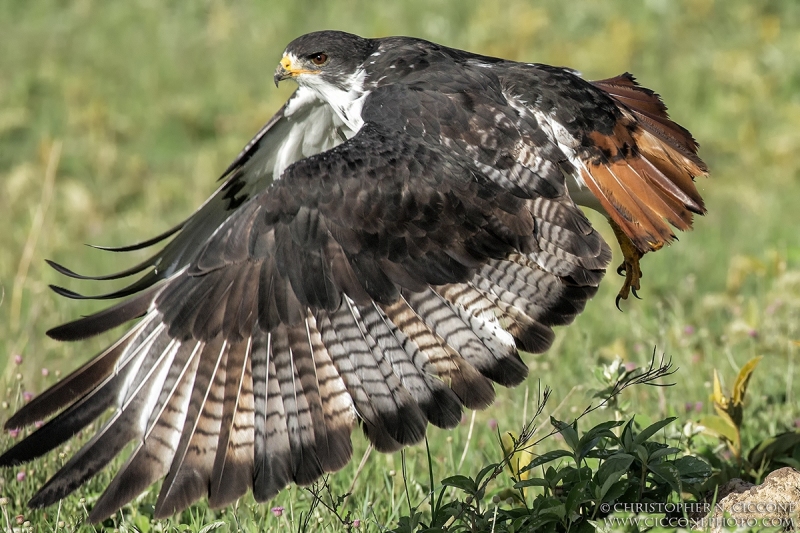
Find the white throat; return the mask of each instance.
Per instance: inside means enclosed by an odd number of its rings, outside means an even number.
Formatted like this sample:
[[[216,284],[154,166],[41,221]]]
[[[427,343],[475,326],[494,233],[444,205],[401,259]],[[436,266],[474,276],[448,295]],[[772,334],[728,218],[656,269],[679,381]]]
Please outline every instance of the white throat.
[[[331,106],[339,120],[354,134],[360,130],[364,122],[361,116],[364,101],[369,93],[364,90],[364,82],[366,74],[363,69],[359,69],[347,80],[346,85],[350,90],[344,90],[324,82],[320,79],[319,75],[309,74],[298,76],[297,80],[300,85],[306,87],[315,93],[319,99]]]

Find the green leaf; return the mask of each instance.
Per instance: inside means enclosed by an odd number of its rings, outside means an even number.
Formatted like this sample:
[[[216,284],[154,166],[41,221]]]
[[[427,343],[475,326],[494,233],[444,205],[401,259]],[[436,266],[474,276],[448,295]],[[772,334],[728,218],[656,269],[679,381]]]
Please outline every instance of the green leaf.
[[[471,478],[461,475],[457,475],[446,478],[442,480],[442,486],[448,486],[460,489],[470,495],[475,495],[478,489],[476,482]]]
[[[531,469],[550,462],[565,457],[572,457],[571,453],[565,450],[552,450],[536,457],[527,465],[520,469],[520,472],[525,472]]]
[[[584,503],[590,499],[587,497],[585,489],[588,483],[588,479],[578,483],[571,488],[567,496],[565,504],[565,511],[567,516],[572,515],[580,504]]]
[[[668,418],[658,421],[652,424],[638,433],[634,439],[634,444],[642,444],[646,441],[656,433],[677,419],[677,417],[668,417]]]
[[[800,470],[800,461],[791,457],[780,457],[773,460],[777,463],[786,465],[790,466],[796,470]]]
[[[398,522],[398,526],[395,530],[391,530],[395,533],[412,533],[417,530],[417,525],[419,525],[421,513],[417,512],[413,512],[413,516],[403,516],[399,517]]]
[[[569,477],[579,475],[579,470],[571,466],[558,469],[558,470],[551,466],[546,469],[545,478],[551,488],[556,486],[561,480]]]
[[[633,435],[632,426],[635,419],[632,419],[626,423],[623,429],[620,439],[621,444],[623,448],[626,452],[630,452],[632,447],[633,441]]]
[[[787,455],[789,451],[794,449],[800,446],[800,432],[796,431],[790,431],[763,440],[754,447],[748,455],[749,462],[756,467],[760,467],[762,464],[766,465],[773,461],[780,460],[782,456]]]
[[[693,456],[684,456],[672,462],[672,464],[677,470],[682,481],[686,483],[696,483],[701,482],[711,476],[712,472],[711,466],[701,458]]]
[[[732,402],[735,406],[741,405],[744,401],[749,382],[753,372],[760,362],[763,356],[758,356],[751,359],[740,369],[733,387]]]
[[[501,465],[498,463],[494,463],[489,465],[488,465],[481,469],[477,476],[476,475],[475,482],[476,486],[480,486],[483,479],[487,474],[493,471]]]
[[[553,427],[557,429],[564,438],[566,443],[573,452],[573,454],[578,451],[580,444],[580,440],[577,433],[576,426],[577,428],[577,423],[575,422],[571,425],[558,420],[551,416],[550,420]]]
[[[648,465],[647,469],[652,472],[659,478],[668,483],[671,489],[675,492],[680,493],[681,491],[680,473],[677,467],[669,463],[663,463],[659,464]]]
[[[627,471],[620,470],[611,473],[603,483],[601,487],[598,499],[602,501],[606,501],[606,495],[613,485],[620,481],[620,479]]]
[[[221,520],[218,520],[207,525],[200,529],[198,533],[209,533],[209,532],[220,528],[225,525],[227,523]]]
[[[151,521],[149,517],[141,514],[134,517],[133,520],[136,528],[142,533],[148,533],[151,529]]]
[[[601,482],[604,482],[608,475],[618,470],[627,471],[635,459],[635,457],[629,454],[622,452],[618,452],[602,462],[597,471],[596,476]]]
[[[641,445],[636,445],[633,451],[635,452],[636,456],[643,465],[648,464],[649,452],[645,446]]]
[[[607,421],[599,424],[587,431],[581,439],[582,442],[597,437],[607,437],[616,440],[617,438],[615,434],[610,430],[623,424],[623,421]]]
[[[573,468],[562,477],[563,483],[564,485],[569,486],[576,484],[584,480],[592,480],[593,472],[591,468],[587,466],[580,469]]]
[[[680,449],[672,447],[664,447],[655,450],[649,454],[648,462],[653,462],[665,456],[674,454],[680,452]]]
[[[620,426],[624,424],[624,421],[620,420],[610,420],[602,422],[591,428],[586,432],[587,435],[603,432]]]
[[[620,453],[619,450],[613,449],[593,449],[586,457],[604,460],[616,454],[616,453]]]
[[[554,531],[552,527],[548,528],[544,528],[550,524],[556,524],[560,521],[560,517],[556,514],[544,515],[538,514],[532,519],[527,517],[521,520],[520,521],[520,529],[514,529],[514,532],[533,531]]]
[[[603,500],[608,502],[617,500],[625,493],[629,486],[629,482],[626,478],[613,483],[606,491]]]
[[[601,439],[601,437],[596,437],[588,441],[581,439],[578,454],[575,460],[579,463],[594,449],[597,444]]]
[[[553,506],[545,508],[540,509],[540,515],[552,515],[557,517],[561,519],[565,518],[566,514],[566,510],[564,504],[558,504]]]
[[[515,488],[520,488],[534,486],[551,487],[550,483],[546,480],[542,478],[531,478],[516,482],[514,485]]]
[[[611,522],[606,523],[605,521],[597,520],[586,520],[593,528],[594,526],[595,533],[611,533],[617,530],[611,526]]]
[[[719,416],[712,415],[703,418],[699,422],[699,424],[705,427],[708,433],[719,438],[721,437],[734,444],[738,443],[738,438],[736,428],[730,418],[723,418]]]
[[[623,453],[618,453],[608,459],[599,467],[595,476],[598,482],[600,488],[599,499],[603,499],[605,495],[613,484],[617,482],[621,476],[628,472],[631,465],[635,459],[632,455]]]

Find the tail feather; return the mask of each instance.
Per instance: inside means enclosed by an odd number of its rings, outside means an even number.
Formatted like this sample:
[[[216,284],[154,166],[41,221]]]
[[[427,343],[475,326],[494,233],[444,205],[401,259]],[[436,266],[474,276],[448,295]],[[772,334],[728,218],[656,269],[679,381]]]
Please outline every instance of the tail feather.
[[[706,176],[708,172],[707,166],[692,153],[693,157],[688,156],[684,150],[679,150],[656,132],[646,130],[634,132],[634,137],[640,150],[646,155],[646,159],[657,168],[658,173],[650,173],[651,179],[658,179],[658,183],[664,183],[663,187],[673,193],[676,199],[684,202],[689,210],[697,214],[702,214],[706,212],[703,200],[698,191],[693,178],[697,176]],[[670,187],[667,183],[672,183],[674,187]],[[679,191],[674,191],[676,187]]]
[[[697,155],[698,144],[689,131],[670,119],[667,108],[657,93],[638,84],[633,76],[629,72],[617,77],[591,82],[596,86],[602,89],[633,112],[642,122],[647,130],[667,143],[675,150],[679,151],[692,162],[699,175],[708,171],[707,167]]]
[[[618,106],[622,115],[610,136],[595,132],[589,135],[592,141],[602,154],[582,163],[582,179],[598,199],[605,210],[642,252],[656,250],[675,238],[667,222],[682,231],[692,227],[692,214],[705,214],[705,206],[694,182],[695,177],[708,175],[708,168],[697,154],[698,144],[688,131],[670,119],[666,107],[656,93],[638,85],[633,77],[627,73],[615,78],[593,82],[595,86],[608,93]]]
[[[643,176],[623,158],[611,163],[607,161],[588,165],[588,172],[583,172],[584,180],[613,218],[622,220],[620,226],[627,229],[632,241],[642,250],[658,249],[660,243],[671,242],[674,238],[674,234],[663,218],[671,211],[649,185],[646,176]]]

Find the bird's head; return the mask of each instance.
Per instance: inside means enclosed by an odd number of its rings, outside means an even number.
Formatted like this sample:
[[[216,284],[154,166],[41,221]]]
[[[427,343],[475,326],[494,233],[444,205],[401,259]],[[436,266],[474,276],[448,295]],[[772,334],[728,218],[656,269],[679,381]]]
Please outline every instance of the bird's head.
[[[300,85],[311,88],[321,85],[329,85],[345,91],[349,90],[348,83],[374,49],[373,41],[348,33],[337,31],[321,31],[304,35],[291,42],[286,48],[274,76],[276,87],[281,80],[292,78]]]

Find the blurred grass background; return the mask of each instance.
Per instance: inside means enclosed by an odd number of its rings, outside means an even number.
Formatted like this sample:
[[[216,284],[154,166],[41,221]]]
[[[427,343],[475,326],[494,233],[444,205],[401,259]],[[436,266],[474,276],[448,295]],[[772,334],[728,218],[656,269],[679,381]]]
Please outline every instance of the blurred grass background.
[[[753,378],[752,441],[792,425],[798,415],[796,375],[800,313],[800,238],[798,234],[800,179],[800,4],[792,0],[505,1],[502,5],[474,0],[412,0],[390,3],[360,1],[204,2],[8,0],[0,3],[0,194],[0,360],[9,399],[0,416],[7,419],[20,390],[36,392],[53,382],[57,371],[69,372],[111,340],[111,336],[75,344],[58,344],[43,335],[48,328],[99,308],[98,303],[66,301],[47,289],[52,282],[80,292],[105,292],[112,289],[63,279],[43,263],[47,257],[85,274],[119,271],[146,254],[110,254],[83,247],[82,243],[122,246],[155,235],[188,216],[214,189],[220,172],[293,90],[288,83],[275,90],[271,76],[285,44],[302,33],[325,28],[340,29],[367,36],[410,35],[485,54],[572,67],[595,80],[631,71],[643,85],[660,92],[676,120],[694,132],[712,175],[698,184],[710,211],[675,246],[644,258],[643,301],[631,301],[618,313],[612,300],[622,280],[610,272],[600,292],[573,326],[562,329],[551,352],[529,360],[532,370],[528,388],[500,392],[496,406],[478,415],[475,436],[462,471],[500,454],[488,422],[495,419],[502,429],[516,429],[522,421],[524,398],[534,398],[538,379],[555,389],[553,408],[564,400],[563,418],[587,404],[593,366],[615,356],[644,365],[655,347],[681,367],[675,388],[635,391],[635,411],[649,417],[685,413],[686,402],[706,402],[713,367],[731,382],[737,368],[755,354],[768,358]],[[399,469],[400,456],[373,456],[354,489],[353,512],[372,502],[376,524],[396,517],[400,488],[386,472]],[[440,476],[454,473],[467,433],[466,425],[450,433],[432,429],[430,437]],[[408,452],[410,468],[425,473],[423,447]],[[294,488],[275,500],[287,507],[303,495]],[[356,464],[333,479],[346,490]],[[7,495],[16,472],[7,471],[0,480]],[[278,527],[265,506],[263,527]],[[613,238],[601,218],[593,216],[609,241]],[[41,484],[44,475],[29,475],[26,483]],[[364,449],[363,437],[355,435],[357,454]],[[15,501],[15,512],[27,512]]]

